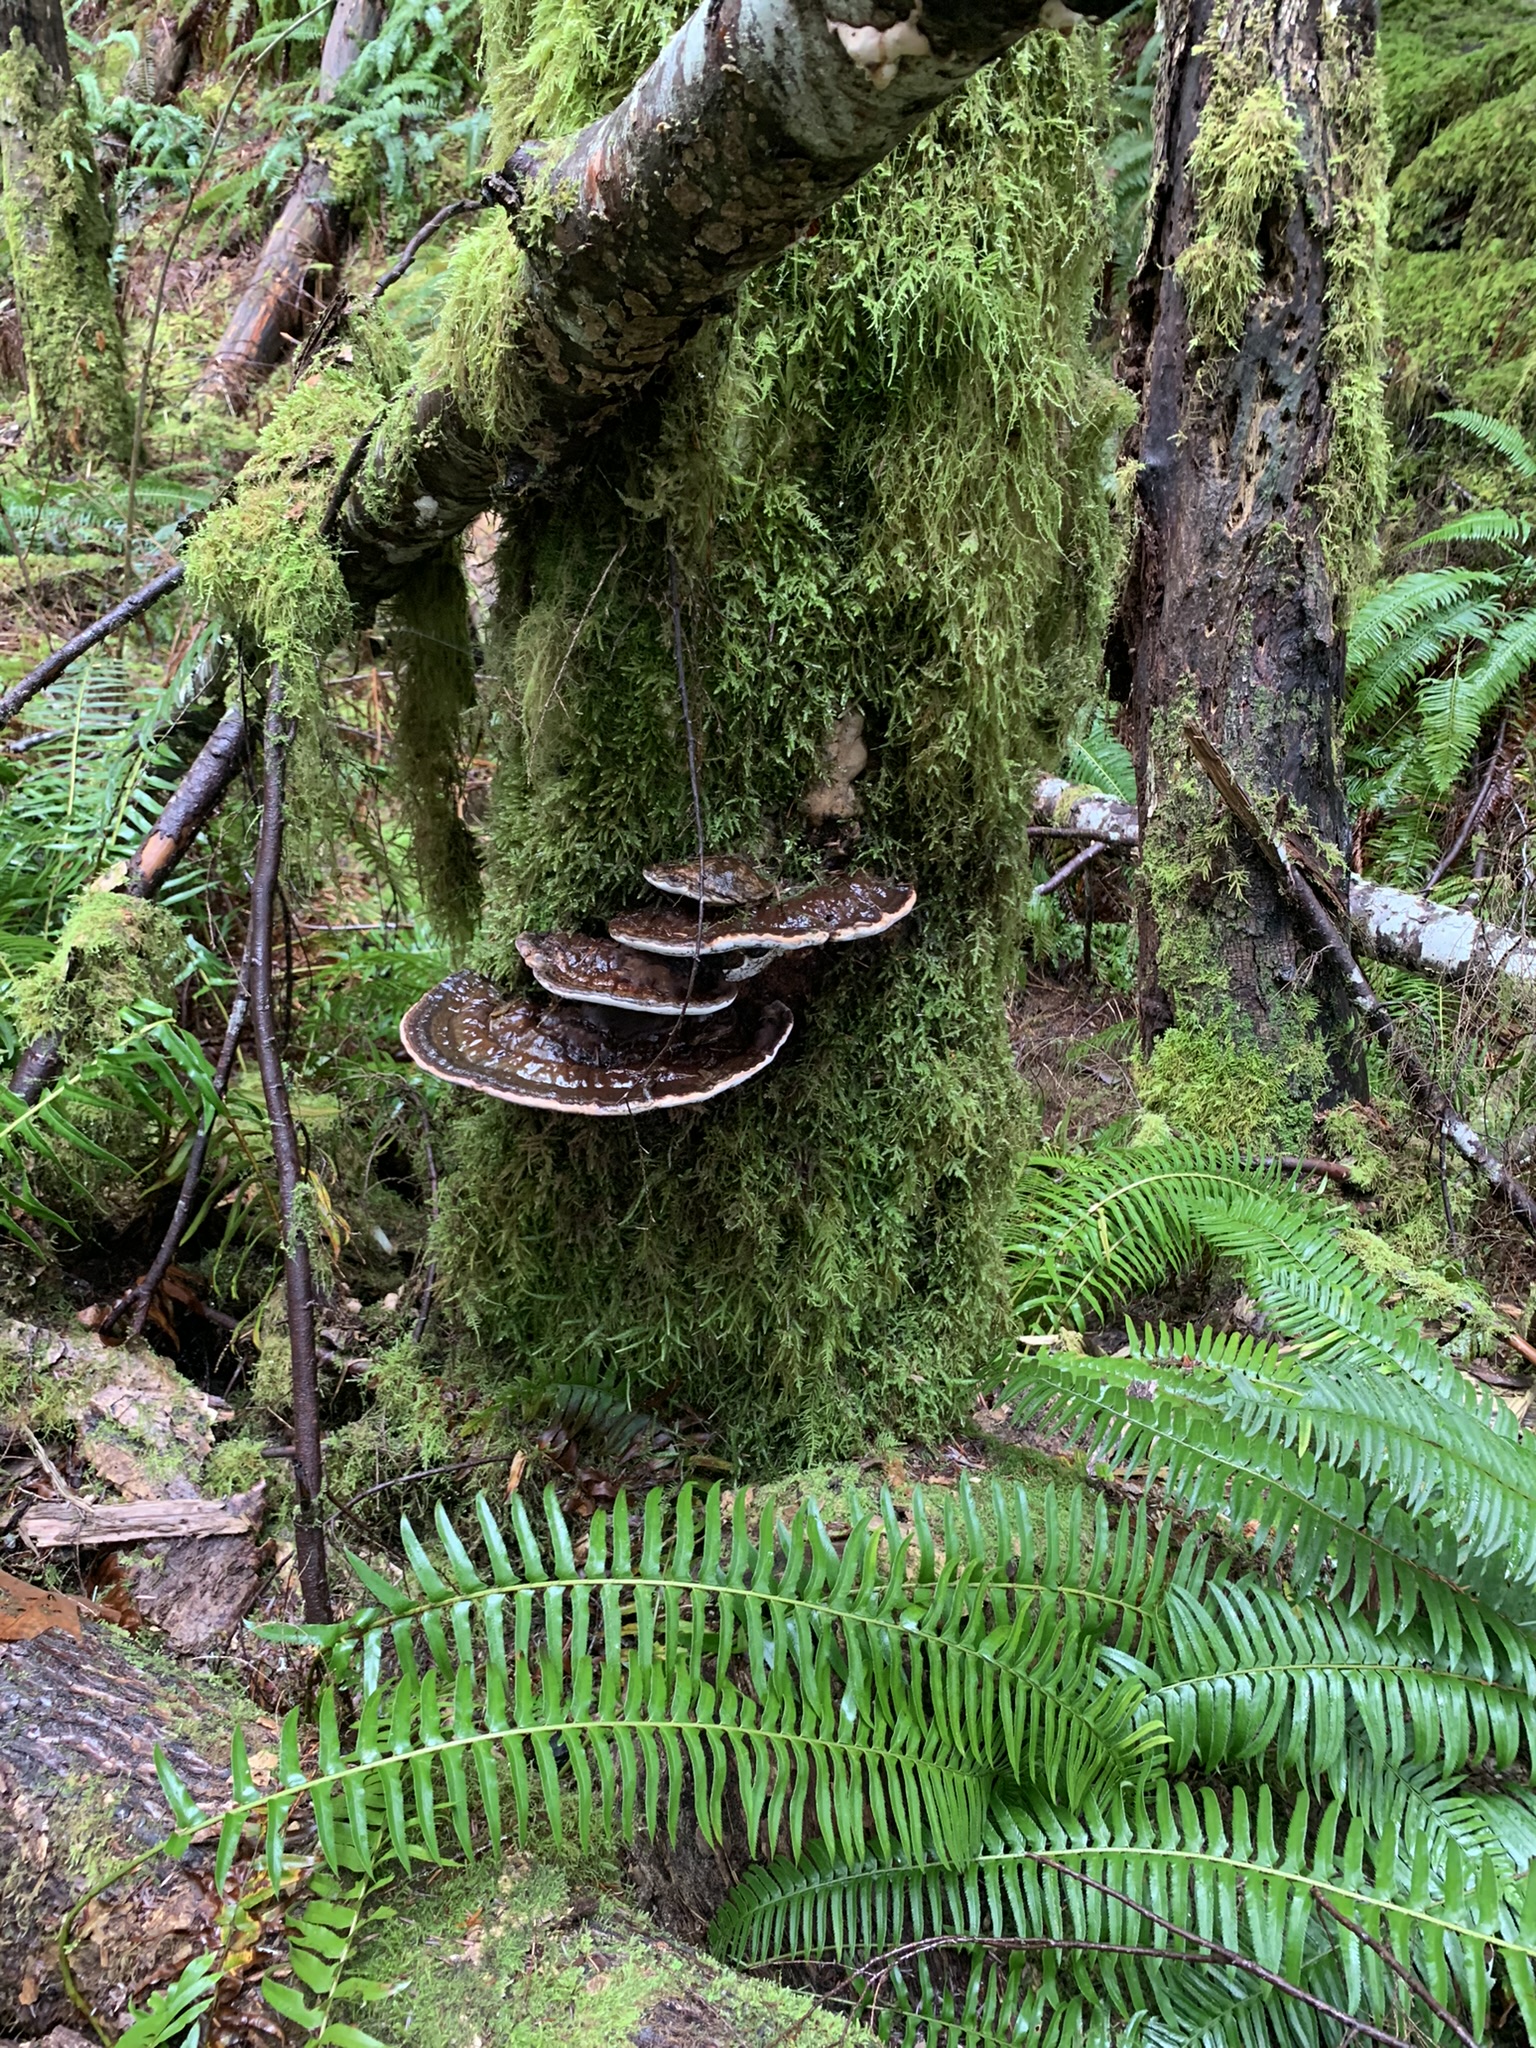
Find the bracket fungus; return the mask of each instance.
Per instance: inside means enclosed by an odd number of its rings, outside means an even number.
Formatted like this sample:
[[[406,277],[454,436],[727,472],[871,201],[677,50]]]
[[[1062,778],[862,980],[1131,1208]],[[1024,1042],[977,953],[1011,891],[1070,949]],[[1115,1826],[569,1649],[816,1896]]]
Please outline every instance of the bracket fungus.
[[[750,1079],[772,1063],[791,1033],[794,1013],[782,999],[740,1000],[740,986],[780,954],[876,936],[910,913],[915,890],[866,875],[840,875],[774,902],[771,885],[744,861],[719,856],[645,870],[654,887],[693,900],[695,911],[656,910],[612,918],[607,940],[576,933],[522,933],[515,944],[541,989],[529,997],[508,997],[482,974],[454,972],[412,1006],[400,1023],[401,1043],[415,1064],[445,1080],[521,1106],[589,1116],[615,1116],[702,1103]],[[750,904],[702,923],[704,905],[719,908]]]
[[[746,860],[730,855],[706,855],[701,865],[697,860],[648,866],[643,871],[645,881],[661,892],[718,907],[743,907],[767,901],[775,894],[773,884]]]
[[[483,976],[464,970],[450,976],[412,1006],[401,1023],[401,1041],[414,1062],[440,1078],[517,1105],[588,1116],[617,1116],[701,1103],[746,1081],[771,1063],[790,1034],[793,1015],[784,1003],[769,1002],[755,1009],[740,1005],[683,1031],[667,1020],[635,1017],[616,1028],[614,1015],[557,1000],[508,998]]]
[[[840,875],[771,904],[705,923],[701,939],[696,919],[674,910],[640,911],[609,919],[610,936],[639,950],[679,958],[719,955],[737,951],[791,952],[830,943],[846,943],[880,935],[905,917],[913,909],[917,896],[911,887],[860,874]]]
[[[717,968],[698,969],[609,940],[568,933],[524,933],[515,940],[518,951],[539,984],[552,994],[566,1000],[646,1014],[694,1017],[712,1015],[728,1007],[735,999],[735,988],[724,985]]]

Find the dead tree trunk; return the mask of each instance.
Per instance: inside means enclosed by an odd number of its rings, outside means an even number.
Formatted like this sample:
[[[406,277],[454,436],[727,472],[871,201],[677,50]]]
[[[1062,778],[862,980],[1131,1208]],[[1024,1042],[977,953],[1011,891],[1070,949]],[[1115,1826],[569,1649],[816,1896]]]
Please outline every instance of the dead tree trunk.
[[[346,246],[349,209],[324,161],[313,156],[305,161],[295,186],[264,245],[253,274],[197,386],[195,396],[221,398],[234,413],[243,411],[257,382],[281,357],[329,292]],[[361,50],[377,35],[384,15],[381,0],[338,0],[322,50],[317,100],[329,102]]]
[[[1170,1024],[1217,1031],[1278,1056],[1300,1102],[1339,1090],[1352,1073],[1345,994],[1337,974],[1298,929],[1265,863],[1233,834],[1185,748],[1183,721],[1193,714],[1255,789],[1342,858],[1347,833],[1336,734],[1343,679],[1343,606],[1368,553],[1385,483],[1379,408],[1377,285],[1384,161],[1374,74],[1375,0],[1175,0],[1169,8],[1155,119],[1157,180],[1124,340],[1123,374],[1141,401],[1137,535],[1110,658],[1115,690],[1132,707],[1141,827],[1139,1013],[1146,1047]]]
[[[25,1641],[0,1641],[0,2035],[33,2037],[76,2018],[60,1973],[55,1938],[63,1915],[90,1882],[164,1839],[174,1826],[154,1773],[153,1750],[157,1742],[211,1811],[226,1797],[231,1700],[211,1686],[133,1654],[129,1637],[88,1620],[78,1636],[56,1627]],[[87,1909],[72,1963],[81,1990],[106,2018],[121,2018],[128,1997],[172,1974],[188,1953],[209,1945],[219,1906],[197,1853],[175,1866],[159,1858]]]
[[[83,110],[72,78],[61,0],[0,0],[0,202],[21,324],[33,432],[54,459],[69,466],[85,455],[126,459],[131,432],[122,337],[108,266],[111,238]]]

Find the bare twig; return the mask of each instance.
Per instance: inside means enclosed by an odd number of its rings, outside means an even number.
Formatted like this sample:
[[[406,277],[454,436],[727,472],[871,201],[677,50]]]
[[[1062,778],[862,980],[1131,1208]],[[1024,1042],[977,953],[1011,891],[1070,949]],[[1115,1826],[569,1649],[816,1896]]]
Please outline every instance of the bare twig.
[[[295,1529],[296,1562],[306,1621],[328,1621],[331,1617],[324,1528],[317,1515],[323,1480],[319,1419],[313,1279],[309,1245],[297,1208],[302,1177],[299,1140],[278,1043],[273,1003],[273,922],[282,859],[286,762],[294,724],[285,711],[281,668],[273,663],[266,712],[261,823],[252,892],[248,980],[254,1042],[272,1138],[281,1214],[289,1340],[297,1502]]]
[[[1459,1115],[1443,1088],[1398,1031],[1395,1020],[1369,983],[1302,864],[1301,842],[1283,843],[1260,818],[1253,803],[1196,719],[1189,719],[1184,732],[1193,753],[1220,796],[1262,853],[1313,942],[1332,960],[1364,1025],[1383,1047],[1414,1106],[1502,1198],[1525,1229],[1536,1237],[1536,1199],[1496,1156],[1469,1123]]]
[[[1315,1901],[1321,1909],[1377,1955],[1395,1978],[1427,2007],[1432,2014],[1467,2048],[1481,2048],[1475,2037],[1434,1997],[1422,1980],[1403,1965],[1384,1941],[1368,1933],[1360,1924],[1346,1916],[1319,1892]]]
[[[1485,816],[1493,794],[1508,726],[1507,713],[1501,722],[1486,773],[1462,824],[1451,845],[1436,864],[1423,886],[1426,894],[1456,865],[1472,835]]]
[[[1304,1155],[1278,1154],[1256,1162],[1261,1165],[1274,1164],[1284,1170],[1305,1175],[1317,1174],[1339,1183],[1348,1183],[1353,1177],[1353,1170],[1350,1164]]]
[[[1108,849],[1105,842],[1092,840],[1054,872],[1049,878],[1034,889],[1033,895],[1036,900],[1046,898],[1057,891]]]
[[[385,292],[405,274],[424,245],[448,222],[461,215],[483,210],[488,203],[483,194],[451,201],[435,213],[416,231],[395,263],[379,279],[366,302],[370,307],[378,302]]]
[[[177,563],[107,612],[67,642],[0,695],[0,725],[7,723],[37,694],[56,680],[77,658],[123,628],[184,580],[184,564]]]

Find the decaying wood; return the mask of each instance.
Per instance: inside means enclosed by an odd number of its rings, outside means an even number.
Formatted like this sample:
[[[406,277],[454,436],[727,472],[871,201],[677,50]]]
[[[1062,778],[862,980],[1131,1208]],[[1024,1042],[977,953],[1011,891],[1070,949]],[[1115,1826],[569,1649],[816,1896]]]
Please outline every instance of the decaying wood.
[[[1324,537],[1324,486],[1343,440],[1336,414],[1338,285],[1330,236],[1358,203],[1363,152],[1346,110],[1364,105],[1375,36],[1375,0],[1169,0],[1158,15],[1164,38],[1153,124],[1154,176],[1146,236],[1129,295],[1120,369],[1141,410],[1125,453],[1136,462],[1137,509],[1126,580],[1106,656],[1113,694],[1130,705],[1143,845],[1169,854],[1159,874],[1183,864],[1200,822],[1198,784],[1181,803],[1182,717],[1193,710],[1257,788],[1287,797],[1323,843],[1344,848],[1345,804],[1336,736],[1346,649]],[[1264,860],[1244,847],[1230,885],[1191,869],[1188,887],[1143,892],[1138,910],[1138,1014],[1145,1048],[1182,1010],[1208,1007],[1214,973],[1262,1047],[1277,1048],[1287,1032],[1286,994],[1299,970],[1299,936]],[[1255,227],[1253,291],[1226,307],[1221,332],[1206,331],[1202,307],[1192,313],[1186,265],[1207,226],[1195,143],[1234,115],[1216,87],[1224,71],[1275,91],[1294,127],[1295,173],[1278,177]],[[1340,1086],[1349,1086],[1347,996],[1327,963],[1307,984]]]
[[[346,247],[348,209],[338,198],[328,166],[320,158],[309,158],[265,243],[252,276],[198,382],[195,396],[220,398],[235,413],[243,411],[260,376],[277,362],[327,295]],[[361,50],[378,35],[385,12],[380,0],[337,0],[322,50],[316,100],[329,102]]]
[[[1493,1154],[1479,1133],[1465,1120],[1397,1028],[1393,1018],[1364,975],[1343,936],[1341,920],[1324,900],[1328,887],[1325,867],[1310,851],[1303,837],[1277,833],[1259,816],[1257,806],[1197,721],[1185,722],[1184,733],[1192,753],[1226,805],[1260,853],[1314,945],[1325,953],[1346,987],[1357,1016],[1386,1052],[1414,1107],[1459,1154],[1480,1173],[1531,1236],[1536,1236],[1536,1201],[1522,1182]]]
[[[1350,930],[1358,950],[1370,958],[1448,981],[1495,974],[1521,984],[1536,984],[1536,937],[1478,919],[1472,912],[1433,903],[1428,898],[1352,875],[1348,880]],[[1052,826],[1123,851],[1134,851],[1140,843],[1136,806],[1107,794],[1074,785],[1059,777],[1044,777],[1036,784],[1035,815]]]
[[[1037,0],[927,0],[919,16],[928,54],[902,54],[894,74],[877,85],[874,71],[851,57],[835,30],[869,14],[848,0],[845,13],[821,0],[704,0],[623,102],[572,140],[520,149],[499,178],[527,259],[522,294],[508,321],[505,359],[485,376],[518,391],[521,426],[515,446],[489,446],[448,389],[422,383],[406,394],[373,443],[365,484],[350,495],[339,533],[344,571],[356,597],[370,602],[397,588],[405,565],[439,548],[494,504],[506,516],[647,386],[710,314],[724,309],[747,276],[774,257],[971,77],[1039,23]]]
[[[54,1940],[63,1916],[88,1882],[165,1838],[174,1826],[154,1774],[153,1751],[158,1742],[198,1799],[212,1808],[228,1796],[227,1757],[233,1702],[217,1688],[150,1658],[118,1631],[88,1618],[79,1637],[54,1628],[25,1643],[0,1644],[0,2034],[35,2038],[55,2026],[79,2023],[61,1980]],[[131,1882],[88,1907],[72,1964],[81,1989],[107,2020],[120,2021],[130,1997],[142,2006],[144,1987],[167,1980],[193,1953],[214,1945],[218,1915],[204,1852],[195,1850],[184,1864],[150,1863]]]
[[[101,1548],[142,1541],[188,1538],[234,1537],[248,1534],[260,1526],[264,1489],[259,1485],[250,1492],[223,1500],[183,1499],[152,1499],[113,1503],[54,1501],[32,1508],[23,1515],[17,1530],[23,1541],[40,1550],[67,1548]]]

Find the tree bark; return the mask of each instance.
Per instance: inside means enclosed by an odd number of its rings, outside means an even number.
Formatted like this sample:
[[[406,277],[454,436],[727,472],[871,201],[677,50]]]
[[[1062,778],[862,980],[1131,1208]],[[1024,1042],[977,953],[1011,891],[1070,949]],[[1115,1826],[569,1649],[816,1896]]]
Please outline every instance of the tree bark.
[[[330,292],[347,244],[349,205],[336,189],[328,165],[316,156],[303,164],[295,186],[264,245],[251,278],[195,388],[195,397],[222,399],[233,413],[243,412],[260,377],[277,363]],[[328,103],[362,49],[377,36],[383,19],[382,0],[338,0],[322,50],[317,100]]]
[[[56,1628],[23,1642],[0,1645],[0,2035],[34,2036],[77,2019],[60,1975],[55,1939],[63,1914],[88,1885],[172,1832],[173,1823],[154,1774],[153,1749],[158,1742],[199,1800],[213,1809],[228,1793],[227,1763],[232,1701],[214,1687],[132,1650],[130,1637],[87,1619],[78,1638]],[[88,1909],[72,1965],[82,1991],[105,2017],[121,2019],[128,1999],[175,1971],[190,1950],[211,1945],[219,1905],[207,1881],[207,1854],[197,1850],[182,1864],[156,1861]]]
[[[1131,705],[1142,843],[1138,1004],[1145,1047],[1172,1023],[1223,1030],[1284,1060],[1298,1097],[1329,1095],[1352,1082],[1347,996],[1338,972],[1299,930],[1265,861],[1228,834],[1213,795],[1190,765],[1181,725],[1193,713],[1253,788],[1301,820],[1344,869],[1345,809],[1336,733],[1344,679],[1343,586],[1380,493],[1373,266],[1379,233],[1380,137],[1372,79],[1375,0],[1172,0],[1153,122],[1157,169],[1147,237],[1130,298],[1122,373],[1140,401],[1137,533],[1109,659],[1113,689]]]
[[[54,461],[69,465],[92,454],[125,460],[132,431],[121,333],[109,271],[111,238],[83,110],[71,74],[61,0],[0,0],[0,202],[21,324],[33,432]]]
[[[502,443],[486,430],[466,386],[422,380],[397,401],[374,441],[364,479],[348,498],[338,532],[349,587],[360,600],[377,601],[398,587],[402,567],[435,550],[495,504],[507,513],[546,490],[557,472],[652,381],[710,314],[721,311],[750,274],[771,260],[972,76],[1038,24],[1034,0],[929,0],[919,14],[929,53],[901,57],[896,75],[876,89],[871,70],[850,57],[833,28],[870,12],[856,0],[838,0],[842,15],[829,15],[820,0],[705,0],[620,105],[567,142],[524,145],[493,184],[504,195],[526,258],[521,301],[500,361],[475,367],[480,385],[515,388],[518,426]]]

